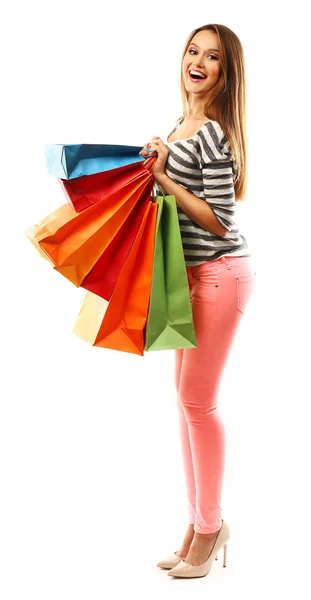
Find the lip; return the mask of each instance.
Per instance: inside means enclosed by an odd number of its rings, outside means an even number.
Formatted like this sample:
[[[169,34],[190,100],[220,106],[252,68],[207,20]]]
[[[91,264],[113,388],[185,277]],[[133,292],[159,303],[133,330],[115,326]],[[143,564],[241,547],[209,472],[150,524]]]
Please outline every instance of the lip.
[[[191,82],[198,83],[196,82],[206,81],[204,80],[208,77],[203,72],[197,69],[193,69],[192,66],[188,71],[188,76],[191,81]],[[193,70],[194,70],[198,72],[199,73],[200,73],[205,76],[205,79],[199,80],[201,79],[197,79],[197,80],[191,78],[190,71]]]

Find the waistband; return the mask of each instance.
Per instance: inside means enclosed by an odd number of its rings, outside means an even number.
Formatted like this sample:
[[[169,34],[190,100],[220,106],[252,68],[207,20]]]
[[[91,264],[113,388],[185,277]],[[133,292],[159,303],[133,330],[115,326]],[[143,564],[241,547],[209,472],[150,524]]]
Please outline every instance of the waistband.
[[[219,258],[211,261],[207,261],[198,265],[192,266],[187,266],[187,271],[191,273],[195,273],[201,271],[202,269],[205,271],[212,270],[220,264],[224,264],[230,270],[233,264],[238,264],[241,259],[245,260],[252,261],[252,256],[248,255],[242,256],[222,256]]]

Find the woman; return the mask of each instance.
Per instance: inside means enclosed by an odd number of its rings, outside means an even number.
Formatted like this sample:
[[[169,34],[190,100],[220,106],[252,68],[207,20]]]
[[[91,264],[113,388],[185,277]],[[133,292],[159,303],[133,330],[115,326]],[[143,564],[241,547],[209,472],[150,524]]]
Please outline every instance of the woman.
[[[221,501],[225,459],[225,433],[223,424],[217,410],[218,391],[222,376],[240,321],[254,290],[255,272],[248,246],[234,219],[236,202],[244,199],[247,182],[245,108],[245,80],[243,51],[238,37],[226,26],[211,24],[196,29],[190,34],[183,52],[181,74],[181,86],[183,105],[183,115],[165,142],[156,135],[139,154],[146,157],[150,151],[159,155],[150,173],[167,195],[175,195],[191,296],[194,324],[197,340],[197,348],[176,350],[176,369],[175,374],[178,402],[182,453],[187,487],[189,526],[180,549],[166,559],[159,562],[158,566],[171,569],[167,574],[179,577],[199,577],[208,573],[219,549],[224,547],[224,567],[226,563],[226,543],[230,536],[228,526],[222,518]]]

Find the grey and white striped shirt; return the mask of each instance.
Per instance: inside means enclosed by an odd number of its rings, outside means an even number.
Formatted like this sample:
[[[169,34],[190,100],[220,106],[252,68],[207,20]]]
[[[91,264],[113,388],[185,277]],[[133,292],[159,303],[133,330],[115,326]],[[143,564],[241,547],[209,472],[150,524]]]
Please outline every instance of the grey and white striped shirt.
[[[219,123],[214,120],[207,120],[202,126],[196,135],[189,138],[171,142],[165,141],[169,153],[166,165],[166,173],[174,181],[208,203],[218,220],[227,230],[225,237],[218,236],[202,228],[185,214],[177,204],[177,209],[186,265],[193,266],[225,256],[251,256],[246,239],[240,232],[235,220],[235,213],[236,205],[234,187],[234,181],[237,173],[236,164],[228,141]],[[182,123],[180,118],[174,130]],[[157,194],[159,189],[155,183]]]

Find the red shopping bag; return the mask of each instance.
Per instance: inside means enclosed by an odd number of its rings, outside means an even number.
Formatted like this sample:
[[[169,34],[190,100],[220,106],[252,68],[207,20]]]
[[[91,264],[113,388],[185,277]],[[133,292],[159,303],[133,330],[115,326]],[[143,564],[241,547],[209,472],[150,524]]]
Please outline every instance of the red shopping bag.
[[[89,206],[98,202],[105,197],[119,190],[130,181],[134,181],[138,177],[146,173],[145,163],[134,163],[117,168],[107,171],[84,176],[69,180],[59,180],[67,198],[77,212],[80,212]]]
[[[81,284],[82,287],[96,294],[109,301],[118,278],[138,231],[148,204],[150,201],[150,192],[148,189],[134,208],[131,214],[122,226],[107,248]]]
[[[157,203],[150,201],[147,206],[138,233],[118,278],[109,302],[92,292],[87,292],[86,296],[73,331],[77,335],[92,345],[128,352],[144,356],[145,332],[150,296],[152,277],[156,227]]]

